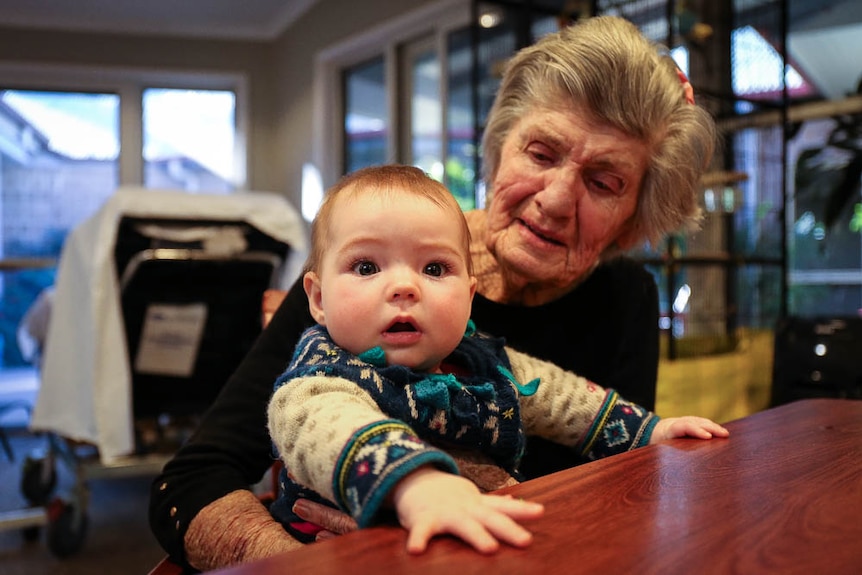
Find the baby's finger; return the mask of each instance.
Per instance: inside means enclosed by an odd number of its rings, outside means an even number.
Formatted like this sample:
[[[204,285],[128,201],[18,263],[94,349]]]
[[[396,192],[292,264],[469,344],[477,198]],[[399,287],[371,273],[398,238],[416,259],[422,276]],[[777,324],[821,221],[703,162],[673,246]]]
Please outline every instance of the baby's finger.
[[[701,439],[711,439],[714,435],[704,428],[695,426],[688,428],[686,435],[690,437],[693,437]]]
[[[461,539],[481,553],[490,554],[498,550],[499,544],[481,522],[475,520],[468,517],[464,517],[450,523],[436,524],[432,522],[422,521],[410,528],[407,543],[407,551],[412,554],[422,554],[427,548],[428,544],[432,537],[439,534],[448,533]]]
[[[544,508],[542,504],[521,499],[516,499],[509,495],[502,496],[492,495],[485,495],[485,505],[497,510],[514,519],[520,520],[525,519],[531,519],[539,517],[543,514]]]
[[[481,518],[485,528],[497,539],[516,547],[524,547],[530,544],[532,540],[532,534],[525,528],[516,522],[506,514],[493,512],[489,512]]]
[[[409,529],[407,544],[407,552],[413,554],[422,554],[426,549],[429,541],[434,534],[430,523],[426,522],[420,522]]]
[[[715,436],[721,437],[725,437],[729,435],[729,432],[724,428],[711,420],[704,418],[695,418],[687,423],[687,433],[688,435],[704,439],[709,439]]]
[[[485,554],[490,554],[496,552],[499,548],[499,543],[488,530],[485,525],[486,517],[483,517],[481,522],[470,518],[465,518],[454,523],[449,531],[469,544],[478,551]]]

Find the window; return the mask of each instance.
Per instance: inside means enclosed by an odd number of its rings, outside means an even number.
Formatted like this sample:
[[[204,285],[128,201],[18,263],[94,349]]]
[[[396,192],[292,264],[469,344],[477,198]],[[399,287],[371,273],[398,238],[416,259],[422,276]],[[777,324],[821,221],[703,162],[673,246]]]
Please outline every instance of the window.
[[[303,216],[310,220],[317,211],[308,204],[319,199],[318,181],[330,186],[343,174],[365,166],[393,162],[416,165],[448,186],[465,209],[475,208],[475,154],[470,77],[469,35],[466,27],[469,21],[469,3],[452,0],[441,0],[383,24],[358,38],[353,38],[324,51],[318,58],[315,87],[315,132],[321,139],[313,143],[312,165],[304,167],[304,174],[320,174],[320,178],[303,176]]]
[[[362,167],[385,163],[388,156],[387,147],[390,125],[386,94],[386,82],[384,60],[381,56],[368,62],[348,68],[344,71],[344,99],[345,103],[344,128],[344,160],[345,172],[350,172]]]
[[[484,204],[477,142],[481,121],[490,106],[499,76],[499,66],[513,53],[519,10],[506,14],[490,5],[482,4],[479,9],[486,15],[480,45],[478,86],[474,87],[469,3],[442,0],[369,31],[364,36],[333,47],[321,56],[317,73],[322,80],[319,87],[318,129],[327,139],[316,146],[317,166],[322,170],[322,180],[330,185],[342,174],[364,166],[389,162],[400,162],[418,166],[447,186],[465,211]],[[557,18],[543,15],[531,21],[530,33],[538,37],[556,28]],[[303,201],[320,196],[314,185],[303,186]],[[340,164],[328,160],[326,150],[343,150]],[[328,124],[330,118],[340,118],[341,126]],[[303,212],[306,218],[313,217],[314,209]],[[473,113],[477,103],[480,119]]]
[[[471,58],[470,29],[464,28],[450,33],[447,38],[447,72],[446,143],[446,150],[444,168],[444,183],[455,196],[463,210],[475,209],[477,203],[477,193],[478,151],[475,142],[473,104],[473,91],[470,80],[471,74]]]
[[[0,90],[0,235],[0,259],[8,264],[0,277],[0,367],[17,368],[35,359],[38,349],[25,342],[24,349],[19,348],[17,333],[22,318],[41,292],[53,284],[55,272],[54,262],[59,256],[64,239],[72,228],[95,212],[101,204],[117,187],[120,143],[119,124],[119,98],[116,94],[25,90]]]
[[[788,229],[790,281],[789,292],[789,309],[792,314],[805,317],[826,316],[858,316],[862,311],[862,197],[859,190],[859,166],[862,161],[862,123],[851,116],[837,118],[813,119],[801,124],[788,148],[790,171],[788,186],[793,200],[788,208],[790,219]]]
[[[182,189],[195,192],[225,193],[235,190],[238,176],[234,151],[236,138],[235,107],[236,98],[233,91],[148,88],[143,91],[143,138],[144,186],[152,188]]]
[[[0,77],[6,86],[0,85],[0,313],[0,377],[31,369],[37,352],[25,338],[23,348],[19,345],[18,326],[43,290],[53,284],[57,262],[65,238],[72,229],[97,211],[106,198],[122,184],[224,193],[244,187],[246,166],[243,130],[245,81],[241,75],[166,73],[0,64]]]
[[[407,83],[403,90],[408,103],[402,126],[408,128],[402,140],[405,146],[400,155],[405,161],[422,169],[440,182],[443,178],[442,110],[441,91],[441,58],[433,38],[433,37],[403,45],[401,62],[403,67],[402,77]]]
[[[116,94],[19,90],[0,90],[0,121],[4,125],[0,157],[2,224],[0,231],[0,257],[57,257],[66,232],[96,211],[101,204],[117,187],[120,143],[119,122],[119,98]]]

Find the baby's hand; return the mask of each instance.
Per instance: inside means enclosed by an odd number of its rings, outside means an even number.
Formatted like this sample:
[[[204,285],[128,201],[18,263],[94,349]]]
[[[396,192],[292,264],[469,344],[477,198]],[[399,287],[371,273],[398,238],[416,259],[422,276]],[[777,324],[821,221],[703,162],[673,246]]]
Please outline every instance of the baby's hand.
[[[654,429],[649,443],[653,444],[663,440],[684,437],[691,437],[701,439],[711,439],[714,437],[729,437],[729,432],[727,429],[709,419],[695,416],[684,416],[680,417],[662,419],[657,423]]]
[[[459,537],[482,553],[494,553],[499,547],[498,540],[517,547],[528,546],[532,539],[532,534],[515,521],[542,516],[543,508],[541,504],[514,499],[510,496],[482,494],[472,482],[462,477],[427,467],[417,470],[400,481],[393,493],[393,499],[401,525],[409,531],[407,547],[409,553],[423,553],[433,535],[448,533]]]

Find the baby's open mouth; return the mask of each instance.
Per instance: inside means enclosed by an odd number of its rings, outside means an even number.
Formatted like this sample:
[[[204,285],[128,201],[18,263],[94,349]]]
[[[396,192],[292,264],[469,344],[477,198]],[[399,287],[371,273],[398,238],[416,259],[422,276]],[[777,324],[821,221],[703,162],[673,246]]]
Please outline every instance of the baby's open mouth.
[[[405,332],[413,332],[417,331],[415,327],[412,323],[406,322],[396,322],[389,327],[386,331],[390,333]]]

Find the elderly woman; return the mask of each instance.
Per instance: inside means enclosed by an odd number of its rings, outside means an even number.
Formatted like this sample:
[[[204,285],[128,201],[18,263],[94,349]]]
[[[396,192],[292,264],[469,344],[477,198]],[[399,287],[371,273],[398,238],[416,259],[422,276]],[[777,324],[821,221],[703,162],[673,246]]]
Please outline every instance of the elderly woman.
[[[483,145],[489,204],[485,210],[467,213],[473,241],[471,249],[478,285],[471,317],[482,330],[505,338],[512,346],[584,376],[647,408],[653,409],[658,358],[657,291],[650,274],[630,260],[618,256],[627,249],[698,221],[695,189],[712,156],[716,132],[709,114],[693,104],[689,87],[671,59],[652,46],[631,23],[612,17],[597,17],[555,33],[518,53],[509,64],[488,119]],[[191,438],[153,483],[149,518],[156,537],[175,560],[204,570],[272,555],[298,546],[247,488],[260,479],[273,461],[265,420],[266,407],[276,377],[281,373],[302,331],[313,323],[303,288],[294,288]],[[522,469],[529,478],[578,463],[567,449],[530,439]],[[350,528],[350,520],[301,501],[295,512],[338,533]]]

